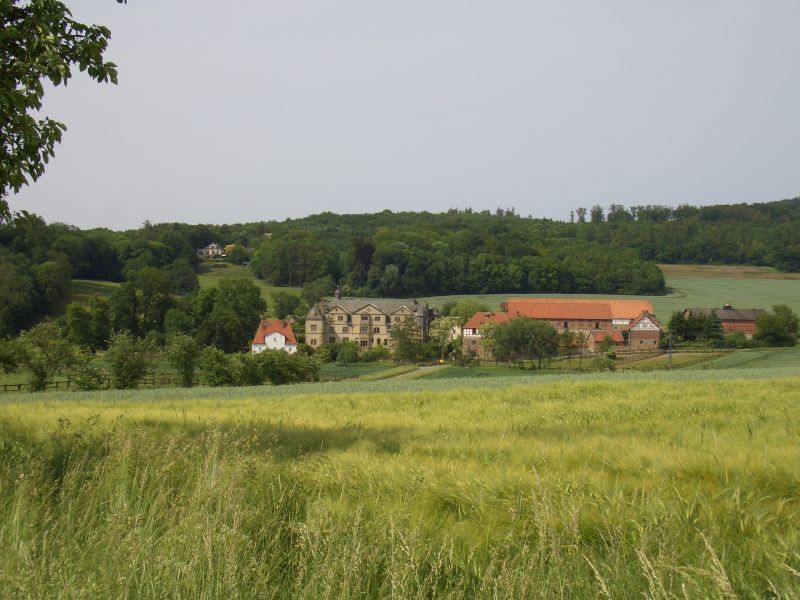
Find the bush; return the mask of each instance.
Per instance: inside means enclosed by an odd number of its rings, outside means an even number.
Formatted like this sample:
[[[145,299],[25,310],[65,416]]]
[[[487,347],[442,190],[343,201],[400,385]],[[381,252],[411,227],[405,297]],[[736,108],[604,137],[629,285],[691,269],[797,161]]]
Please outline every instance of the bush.
[[[372,362],[384,360],[388,359],[390,356],[390,352],[386,346],[374,346],[367,351],[363,353],[360,357],[362,361],[367,362]]]
[[[315,353],[316,358],[322,363],[328,363],[333,362],[336,358],[337,349],[335,345],[326,343],[319,346]]]
[[[55,375],[67,371],[75,362],[75,347],[67,341],[66,334],[59,326],[51,322],[43,322],[33,327],[21,335],[17,344],[19,365],[30,370],[29,384],[31,392],[44,390],[49,382]]]
[[[198,358],[198,366],[205,384],[213,387],[230,386],[234,385],[234,375],[231,357],[223,351],[213,346],[209,346],[202,349]]]
[[[200,352],[199,346],[192,336],[185,334],[180,333],[171,335],[165,351],[167,362],[178,371],[181,387],[192,387],[194,382],[195,370]]]
[[[107,386],[107,379],[101,370],[92,366],[93,358],[93,354],[89,351],[84,350],[76,354],[74,363],[68,372],[68,377],[76,386],[78,390],[85,391],[91,391],[103,389]]]
[[[598,356],[591,360],[588,366],[589,370],[594,371],[615,371],[615,364],[613,360],[604,356]]]
[[[151,340],[136,338],[126,331],[112,334],[108,349],[104,355],[110,367],[112,387],[116,389],[135,389],[138,385],[139,380],[143,377],[152,369],[157,351]]]
[[[358,345],[354,342],[344,342],[344,343],[336,345],[336,360],[342,363],[349,364],[357,362],[359,359],[359,352]]]

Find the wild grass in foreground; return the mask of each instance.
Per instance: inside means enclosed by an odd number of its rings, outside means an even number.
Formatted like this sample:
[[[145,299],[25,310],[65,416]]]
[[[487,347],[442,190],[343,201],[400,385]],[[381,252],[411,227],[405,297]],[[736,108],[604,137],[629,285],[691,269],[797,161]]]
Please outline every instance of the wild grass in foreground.
[[[265,397],[259,389],[144,392],[18,396],[0,402],[0,589],[6,597],[235,597],[628,598],[798,598],[800,575],[800,376],[786,375],[745,382],[720,371],[668,377],[536,378],[536,382],[500,378],[479,387],[444,387],[442,382],[410,382],[397,393],[391,381],[366,385],[368,392],[329,394],[337,385],[295,386],[294,392]],[[359,385],[338,384],[342,390],[357,390]]]

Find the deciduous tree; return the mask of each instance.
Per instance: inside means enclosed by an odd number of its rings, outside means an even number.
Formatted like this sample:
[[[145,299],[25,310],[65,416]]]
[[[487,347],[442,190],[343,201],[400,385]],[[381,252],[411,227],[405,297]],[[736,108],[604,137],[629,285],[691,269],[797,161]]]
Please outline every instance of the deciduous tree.
[[[98,82],[117,82],[116,66],[104,58],[111,32],[105,27],[84,24],[74,20],[65,4],[54,0],[0,0],[0,7],[0,116],[0,221],[10,219],[10,211],[6,198],[11,190],[15,191],[41,176],[49,159],[54,155],[55,145],[60,142],[65,125],[40,114],[46,81],[55,86],[66,84],[76,67]]]

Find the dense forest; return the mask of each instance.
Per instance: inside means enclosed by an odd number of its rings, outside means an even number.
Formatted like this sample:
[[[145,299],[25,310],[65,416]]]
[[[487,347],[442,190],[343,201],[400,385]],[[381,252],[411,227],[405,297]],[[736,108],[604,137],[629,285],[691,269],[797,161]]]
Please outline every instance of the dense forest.
[[[60,223],[47,224],[39,217],[27,214],[0,227],[0,336],[17,334],[47,314],[63,311],[70,278],[125,282],[112,301],[120,306],[111,311],[112,325],[142,332],[163,328],[168,312],[177,310],[211,315],[213,299],[198,294],[196,249],[213,242],[235,245],[227,260],[249,264],[256,276],[273,284],[331,289],[338,283],[346,295],[410,297],[440,294],[546,292],[622,294],[658,294],[664,292],[664,278],[655,263],[746,264],[771,266],[784,271],[800,271],[800,198],[776,202],[702,207],[624,206],[576,208],[567,222],[519,216],[513,209],[490,211],[452,210],[440,214],[385,211],[367,215],[339,215],[327,212],[300,219],[227,225],[145,224],[140,229],[118,232],[103,229],[83,230]],[[123,309],[136,300],[138,322]]]

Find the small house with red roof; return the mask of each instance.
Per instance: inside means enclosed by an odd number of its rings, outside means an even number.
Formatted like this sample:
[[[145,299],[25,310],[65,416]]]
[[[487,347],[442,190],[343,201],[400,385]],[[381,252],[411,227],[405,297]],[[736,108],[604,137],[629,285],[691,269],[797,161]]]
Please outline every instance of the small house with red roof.
[[[256,354],[266,350],[282,350],[290,354],[297,353],[297,342],[290,323],[286,320],[274,319],[267,319],[261,321],[257,331],[252,342],[251,349],[252,354]]]

